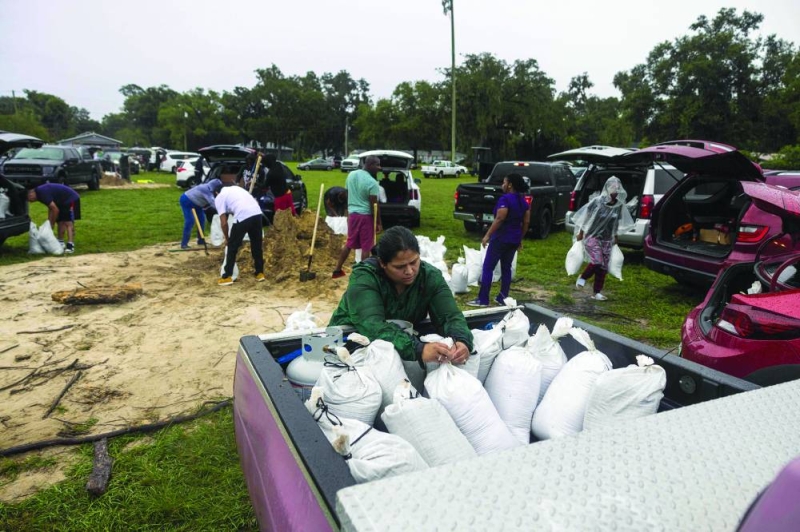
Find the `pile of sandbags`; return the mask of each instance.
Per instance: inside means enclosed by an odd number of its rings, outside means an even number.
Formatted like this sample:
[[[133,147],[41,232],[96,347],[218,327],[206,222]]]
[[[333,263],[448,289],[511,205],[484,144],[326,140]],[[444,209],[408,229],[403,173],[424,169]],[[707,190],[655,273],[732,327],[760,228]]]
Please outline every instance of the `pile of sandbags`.
[[[62,255],[64,252],[64,246],[56,237],[49,222],[45,220],[39,228],[32,222],[30,223],[29,234],[29,254],[43,254]]]
[[[381,387],[370,369],[364,366],[358,367],[345,348],[340,348],[338,356],[331,355],[327,356],[323,365],[323,369],[315,385],[325,390],[325,401],[330,411],[338,417],[357,420],[369,426],[373,425],[382,403],[382,394]]]

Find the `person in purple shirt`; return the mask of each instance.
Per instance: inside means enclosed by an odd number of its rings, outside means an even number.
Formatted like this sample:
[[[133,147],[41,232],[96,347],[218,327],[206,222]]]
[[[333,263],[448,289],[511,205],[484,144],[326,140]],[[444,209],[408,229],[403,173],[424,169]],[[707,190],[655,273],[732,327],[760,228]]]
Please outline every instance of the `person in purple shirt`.
[[[189,249],[189,242],[191,235],[192,228],[195,224],[193,210],[196,214],[201,228],[205,226],[205,210],[214,208],[216,195],[221,189],[223,185],[220,179],[212,179],[206,183],[193,187],[181,195],[179,201],[184,217],[184,224],[181,245],[181,249]],[[199,233],[197,236],[197,245],[203,245],[204,241]]]
[[[64,233],[67,233],[67,241],[64,253],[74,253],[74,221],[80,219],[80,196],[70,187],[55,183],[46,183],[28,191],[28,202],[39,201],[48,207],[48,219],[51,227],[55,228],[57,222],[57,236],[59,241],[63,243]]]
[[[527,233],[530,221],[530,206],[523,195],[528,189],[527,185],[521,175],[513,173],[505,177],[502,186],[503,194],[497,201],[494,211],[494,220],[481,242],[484,247],[488,246],[482,269],[481,284],[478,298],[467,303],[468,306],[483,307],[488,306],[493,273],[498,262],[500,262],[501,278],[501,285],[500,292],[494,301],[502,305],[509,294],[511,279],[511,267],[514,256],[518,249],[522,249],[523,236]]]

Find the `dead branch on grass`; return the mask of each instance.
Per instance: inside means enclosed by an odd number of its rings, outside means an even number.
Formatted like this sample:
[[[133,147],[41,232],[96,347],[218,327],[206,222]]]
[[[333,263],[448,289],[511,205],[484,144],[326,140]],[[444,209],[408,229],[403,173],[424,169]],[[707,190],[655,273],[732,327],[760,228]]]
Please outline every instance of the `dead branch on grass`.
[[[110,478],[113,461],[108,452],[107,439],[104,439],[94,442],[94,449],[93,468],[86,485],[86,489],[91,495],[96,496],[102,495],[107,490],[108,484]]]
[[[61,327],[49,329],[45,329],[25,331],[19,331],[15,334],[32,334],[47,333],[60,331],[72,328],[76,325],[72,324],[66,325]]]
[[[42,418],[43,419],[47,418],[55,409],[61,400],[74,383],[81,377],[83,371],[77,371],[72,377],[52,403]]]

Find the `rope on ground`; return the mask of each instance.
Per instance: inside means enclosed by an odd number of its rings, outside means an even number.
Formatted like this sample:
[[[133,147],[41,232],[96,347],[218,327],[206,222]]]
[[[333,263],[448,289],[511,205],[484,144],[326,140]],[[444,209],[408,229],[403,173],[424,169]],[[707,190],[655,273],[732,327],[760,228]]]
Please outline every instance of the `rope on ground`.
[[[0,450],[0,457],[5,457],[54,446],[77,445],[94,442],[107,438],[112,438],[126,434],[139,433],[147,433],[156,431],[166,427],[194,420],[220,410],[232,404],[233,399],[229,398],[218,402],[207,402],[203,404],[215,404],[212,407],[194,414],[182,416],[178,416],[154,423],[130,427],[100,434],[96,434],[75,438],[58,438],[25,444]]]

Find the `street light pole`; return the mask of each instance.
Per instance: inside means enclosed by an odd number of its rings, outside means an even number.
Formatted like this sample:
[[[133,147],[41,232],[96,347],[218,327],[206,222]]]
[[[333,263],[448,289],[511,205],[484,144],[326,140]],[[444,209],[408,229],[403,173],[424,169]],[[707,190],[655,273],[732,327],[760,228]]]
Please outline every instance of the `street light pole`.
[[[450,14],[451,22],[451,74],[452,96],[451,107],[452,105],[451,124],[451,159],[454,164],[456,161],[456,91],[455,68],[455,44],[454,21],[454,0],[441,0],[445,15]]]

